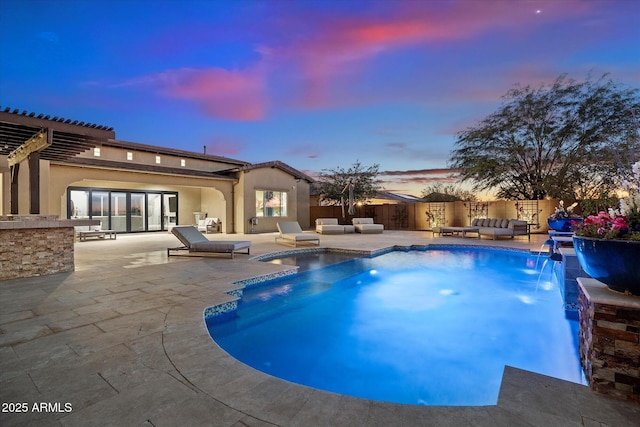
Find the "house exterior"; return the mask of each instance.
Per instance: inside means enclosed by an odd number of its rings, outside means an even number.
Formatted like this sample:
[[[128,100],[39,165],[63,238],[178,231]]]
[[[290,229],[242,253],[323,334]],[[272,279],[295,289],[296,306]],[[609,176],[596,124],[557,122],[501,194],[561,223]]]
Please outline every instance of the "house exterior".
[[[57,215],[61,218],[99,219],[103,227],[123,233],[169,230],[171,226],[193,224],[206,217],[220,218],[223,233],[256,233],[277,231],[277,221],[297,221],[301,224],[309,224],[309,187],[313,180],[303,173],[279,161],[255,164],[225,157],[118,140],[112,128],[5,108],[0,113],[0,158],[1,196],[0,215],[21,214]]]

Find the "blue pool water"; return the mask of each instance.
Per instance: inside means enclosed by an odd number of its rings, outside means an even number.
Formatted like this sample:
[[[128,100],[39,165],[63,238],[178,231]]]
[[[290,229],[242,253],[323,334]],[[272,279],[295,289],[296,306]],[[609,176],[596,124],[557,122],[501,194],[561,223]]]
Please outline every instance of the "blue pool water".
[[[577,349],[577,319],[566,318],[559,290],[548,267],[541,275],[535,257],[521,252],[483,249],[453,249],[388,253],[374,258],[361,258],[313,270],[246,290],[236,316],[226,320],[207,318],[211,338],[235,358],[265,373],[311,387],[363,398],[399,403],[433,405],[489,405],[496,404],[504,366],[508,365],[585,385]]]

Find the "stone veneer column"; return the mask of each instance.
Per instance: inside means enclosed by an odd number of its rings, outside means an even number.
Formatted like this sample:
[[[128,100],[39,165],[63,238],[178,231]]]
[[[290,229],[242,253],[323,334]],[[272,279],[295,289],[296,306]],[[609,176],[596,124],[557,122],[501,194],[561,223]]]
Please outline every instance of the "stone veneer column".
[[[580,330],[579,341],[581,362],[591,388],[594,392],[640,404],[640,297],[625,295],[611,290],[599,281],[589,278],[577,278],[580,290],[579,301]]]
[[[2,241],[0,245],[0,280],[44,275],[70,271],[74,271],[74,235],[73,228],[49,228],[45,229],[35,229],[1,230],[0,234]]]
[[[0,280],[46,275],[63,272],[73,271],[75,267],[74,258],[74,226],[94,225],[99,221],[87,220],[58,220],[56,216],[40,215],[42,216],[17,215],[0,217]]]

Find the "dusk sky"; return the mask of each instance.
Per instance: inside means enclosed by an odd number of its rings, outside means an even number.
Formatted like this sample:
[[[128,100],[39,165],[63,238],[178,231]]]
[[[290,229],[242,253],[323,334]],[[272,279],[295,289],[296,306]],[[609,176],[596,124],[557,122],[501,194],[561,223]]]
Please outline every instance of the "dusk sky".
[[[456,134],[496,110],[504,94],[516,84],[538,86],[565,73],[578,80],[609,73],[611,78],[632,87],[640,87],[640,0],[579,1],[575,0],[441,0],[321,0],[150,1],[0,0],[0,106],[115,127],[116,139],[200,152],[206,144],[207,153],[255,163],[278,159],[314,177],[321,169],[349,168],[357,159],[366,166],[379,163],[385,190],[418,195],[424,187],[443,177]]]

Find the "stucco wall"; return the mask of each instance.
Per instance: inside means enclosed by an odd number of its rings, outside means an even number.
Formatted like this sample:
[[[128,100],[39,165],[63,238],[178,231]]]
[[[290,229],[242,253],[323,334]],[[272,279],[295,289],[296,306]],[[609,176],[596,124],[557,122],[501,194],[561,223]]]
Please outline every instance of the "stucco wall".
[[[308,205],[309,185],[305,180],[299,180],[278,168],[264,167],[250,170],[241,174],[240,181],[242,188],[237,196],[242,200],[242,214],[238,216],[239,220],[238,229],[245,233],[256,233],[277,231],[277,221],[298,221],[304,228],[309,222],[309,209]],[[257,224],[251,230],[250,218],[256,215],[255,190],[281,191],[287,193],[287,217],[260,217]],[[302,204],[306,207],[301,208]]]
[[[195,159],[190,157],[165,154],[158,154],[154,152],[131,149],[125,149],[117,147],[104,146],[100,146],[100,156],[95,156],[95,151],[92,149],[79,154],[78,157],[87,158],[98,158],[102,160],[106,160],[145,165],[157,165],[194,170],[211,171],[217,171],[229,169],[229,164],[210,160]],[[132,160],[128,160],[127,155],[129,151],[132,155]],[[156,163],[156,156],[160,156],[160,164]],[[184,160],[185,164],[183,167],[181,161]]]
[[[194,212],[207,212],[208,216],[221,218],[223,222],[223,232],[229,233],[272,232],[277,230],[276,223],[283,220],[298,221],[302,227],[307,227],[310,215],[309,202],[309,183],[305,180],[299,180],[288,173],[276,167],[258,168],[239,173],[238,181],[184,176],[172,176],[153,173],[117,170],[64,165],[41,160],[41,169],[40,214],[55,214],[62,218],[67,218],[67,190],[69,186],[121,190],[176,191],[179,196],[178,220],[180,224],[194,224]],[[261,217],[258,224],[252,228],[249,219],[255,216],[255,190],[283,191],[287,193],[287,217]],[[24,162],[20,165],[19,184],[19,213],[29,213],[29,196],[28,163]],[[2,201],[3,211],[10,212],[10,178],[8,168],[2,172]],[[100,158],[122,161],[118,156],[126,156],[126,150],[112,150],[102,147]],[[93,157],[92,149],[80,155],[84,157]],[[213,163],[213,167],[220,166]]]
[[[178,213],[179,223],[183,225],[195,224],[194,212],[208,211],[209,216],[216,216],[222,219],[224,223],[223,230],[231,230],[230,208],[225,207],[226,200],[231,198],[232,180],[211,180],[194,177],[171,176],[99,169],[83,168],[59,165],[51,165],[50,195],[52,195],[48,213],[60,215],[61,219],[66,217],[66,191],[69,186],[131,190],[160,191],[177,191],[179,196]]]
[[[299,180],[301,181],[296,182],[297,200],[297,220],[301,227],[306,228],[306,225],[310,223],[310,202],[309,204],[310,196],[310,186],[308,182],[303,180]]]
[[[201,212],[206,212],[209,217],[220,218],[223,222],[222,233],[226,232],[232,228],[225,223],[227,218],[226,203],[223,193],[215,189],[207,188],[202,188],[200,191],[201,204],[200,206]]]

